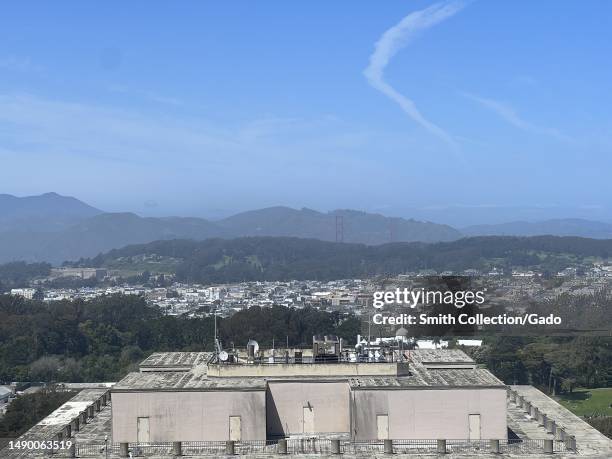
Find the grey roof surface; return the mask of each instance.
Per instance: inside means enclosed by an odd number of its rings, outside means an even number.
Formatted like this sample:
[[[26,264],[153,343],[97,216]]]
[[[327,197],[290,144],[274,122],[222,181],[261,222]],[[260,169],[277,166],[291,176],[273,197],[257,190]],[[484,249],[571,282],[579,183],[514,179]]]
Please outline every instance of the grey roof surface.
[[[140,367],[153,367],[162,369],[165,367],[183,367],[190,368],[196,365],[204,364],[208,361],[212,354],[208,352],[161,352],[152,354],[140,363]]]
[[[458,349],[416,349],[409,351],[411,360],[416,363],[474,363],[474,361],[464,352]]]
[[[420,366],[416,365],[411,367],[409,376],[393,377],[367,377],[349,378],[350,387],[355,390],[364,389],[400,389],[423,388],[445,388],[478,387],[483,388],[487,387],[498,388],[506,388],[505,384],[498,379],[486,369],[426,369]]]
[[[220,390],[264,390],[266,386],[266,378],[257,377],[241,378],[207,377],[207,362],[212,354],[201,352],[170,352],[168,353],[154,353],[141,363],[140,367],[148,370],[129,374],[113,387],[113,391],[170,390],[199,390],[203,391]],[[405,389],[427,387],[433,388],[474,387],[506,387],[486,369],[466,368],[425,368],[426,364],[473,364],[473,360],[461,350],[453,349],[439,349],[433,350],[410,350],[411,361],[409,376],[369,376],[351,377],[339,375],[336,379],[349,380],[352,389],[377,389],[388,388]],[[319,379],[313,376],[313,380]],[[310,377],[299,377],[303,379]]]
[[[223,390],[266,390],[266,380],[259,378],[207,378],[206,372],[188,371],[186,372],[138,372],[130,373],[113,387],[113,391],[137,390],[198,390],[202,391]]]
[[[88,389],[110,389],[116,382],[86,382],[84,383],[63,383],[57,384],[67,390],[78,390],[80,391]]]
[[[516,392],[547,416],[554,421],[569,434],[575,436],[578,449],[580,454],[608,458],[612,458],[612,439],[608,438],[579,417],[575,415],[557,402],[539,390],[532,386],[524,385],[513,385],[509,387]]]

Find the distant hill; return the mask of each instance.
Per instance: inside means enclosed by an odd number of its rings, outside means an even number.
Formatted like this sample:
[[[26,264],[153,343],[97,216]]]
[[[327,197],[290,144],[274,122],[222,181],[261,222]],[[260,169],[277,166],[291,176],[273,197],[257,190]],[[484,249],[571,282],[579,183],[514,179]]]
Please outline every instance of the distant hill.
[[[216,222],[230,233],[239,236],[279,236],[309,238],[330,241],[336,241],[336,217],[341,217],[343,241],[373,245],[399,241],[406,242],[434,242],[455,240],[462,236],[460,232],[450,226],[427,222],[388,217],[381,215],[352,210],[337,210],[327,213],[323,213],[305,208],[299,210],[286,207],[271,207],[241,213]]]
[[[182,240],[160,241],[117,249],[90,259],[81,260],[77,265],[82,266],[100,267],[112,265],[114,261],[134,259],[134,263],[141,263],[143,255],[154,255],[181,260],[176,269],[177,278],[182,281],[218,283],[244,281],[306,279],[326,280],[401,273],[426,269],[460,271],[470,268],[485,270],[495,267],[505,269],[520,267],[530,269],[535,268],[555,272],[589,257],[612,257],[612,240],[600,240],[571,237],[539,236],[535,237],[478,237],[430,244],[420,243],[398,243],[370,246],[362,244],[338,243],[317,240],[280,237],[252,237],[227,240],[211,239],[202,242]]]
[[[188,218],[143,218],[131,213],[104,213],[83,220],[61,231],[50,232],[34,231],[10,231],[0,234],[0,262],[16,260],[37,261],[45,261],[57,264],[64,261],[93,256],[99,253],[127,245],[165,239],[187,238],[200,240],[212,237],[224,237],[224,230],[212,223],[202,219]]]
[[[83,219],[99,214],[103,212],[73,197],[62,196],[56,193],[46,193],[38,196],[17,197],[9,194],[0,194],[0,231],[60,231]]]
[[[532,236],[539,235],[574,236],[601,239],[608,239],[612,238],[612,224],[602,222],[579,219],[552,219],[538,222],[527,222],[521,221],[490,225],[479,225],[467,227],[462,229],[463,234],[471,236],[494,235]]]
[[[549,220],[537,223],[517,222],[498,225],[482,225],[465,228],[462,232],[447,225],[343,209],[325,213],[305,208],[273,207],[244,212],[216,221],[199,218],[145,218],[132,213],[106,213],[72,197],[61,196],[56,193],[21,198],[9,195],[0,195],[0,263],[12,261],[47,262],[57,264],[67,260],[91,257],[103,252],[133,244],[141,244],[159,240],[182,239],[204,240],[210,238],[269,237],[290,237],[335,242],[337,234],[337,222],[341,229],[341,240],[347,243],[374,245],[402,242],[419,242],[430,243],[455,241],[465,236],[496,235],[514,235],[521,236],[542,235],[579,236],[599,239],[612,238],[612,224],[577,219]]]
[[[23,198],[0,194],[0,263],[18,260],[58,263],[65,261],[94,256],[99,253],[128,245],[167,239],[186,239],[229,238],[247,236],[281,236],[311,238],[332,241],[336,238],[336,216],[343,216],[344,241],[371,244],[379,244],[392,241],[421,241],[428,242],[454,240],[462,235],[456,230],[447,226],[349,210],[335,211],[327,214],[307,209],[297,210],[285,207],[276,207],[246,212],[215,222],[199,218],[144,218],[132,213],[104,213],[74,198],[61,196],[54,192],[43,195]]]

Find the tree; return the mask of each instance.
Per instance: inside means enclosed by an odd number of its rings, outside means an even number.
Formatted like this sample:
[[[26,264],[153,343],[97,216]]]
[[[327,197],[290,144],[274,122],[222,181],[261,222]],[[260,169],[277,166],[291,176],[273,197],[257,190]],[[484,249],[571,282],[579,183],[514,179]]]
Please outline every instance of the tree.
[[[60,358],[56,356],[43,356],[30,365],[30,377],[32,381],[57,382],[61,367]]]
[[[77,392],[69,391],[58,391],[53,387],[49,387],[35,393],[18,396],[8,407],[4,417],[0,418],[0,437],[18,437],[43,418],[74,396]]]

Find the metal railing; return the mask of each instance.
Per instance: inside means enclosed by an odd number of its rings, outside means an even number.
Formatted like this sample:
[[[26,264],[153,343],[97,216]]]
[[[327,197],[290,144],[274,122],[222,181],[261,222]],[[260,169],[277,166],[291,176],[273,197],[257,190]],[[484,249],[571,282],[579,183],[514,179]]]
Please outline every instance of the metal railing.
[[[332,440],[328,439],[313,437],[307,438],[286,440],[287,444],[287,453],[292,455],[301,454],[323,454],[327,455],[331,454],[331,448]]]
[[[52,453],[53,457],[99,458],[134,457],[173,457],[178,452],[184,456],[213,457],[228,455],[268,456],[277,454],[296,455],[304,454],[329,456],[335,454],[369,455],[390,453],[408,455],[415,455],[441,453],[467,455],[485,454],[490,453],[540,456],[545,453],[576,453],[562,440],[521,439],[501,440],[427,440],[409,439],[355,441],[313,437],[296,439],[237,441],[200,441],[137,443],[86,443],[76,442],[72,450],[59,450]]]
[[[75,442],[75,457],[95,457],[102,458],[106,457],[108,447],[108,456],[117,455],[119,454],[119,444],[91,443],[85,443]],[[62,450],[60,453],[54,453],[59,457],[67,457],[71,457],[69,451]]]

